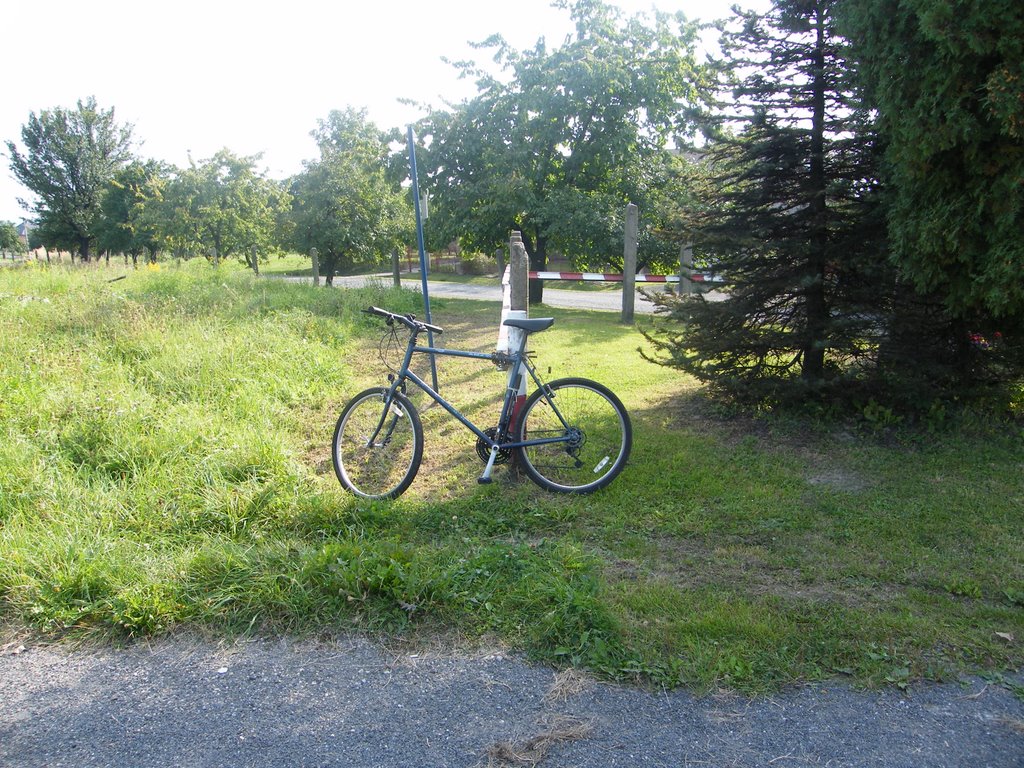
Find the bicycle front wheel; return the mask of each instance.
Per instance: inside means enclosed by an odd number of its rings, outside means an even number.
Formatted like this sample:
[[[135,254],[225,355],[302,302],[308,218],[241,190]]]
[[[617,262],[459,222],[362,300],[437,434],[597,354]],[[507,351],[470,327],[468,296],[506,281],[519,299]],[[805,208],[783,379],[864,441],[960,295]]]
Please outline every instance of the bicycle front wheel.
[[[423,432],[419,415],[411,402],[400,393],[396,392],[389,407],[385,411],[385,403],[388,390],[383,387],[374,387],[359,394],[348,403],[340,415],[334,434],[332,450],[334,467],[339,480],[346,489],[358,496],[369,499],[393,499],[405,491],[413,481],[420,465],[423,449]]]
[[[555,381],[532,393],[525,403],[520,417],[518,433],[520,441],[550,439],[558,441],[519,448],[518,454],[522,467],[533,481],[547,490],[566,493],[589,493],[605,487],[622,471],[629,457],[632,441],[631,422],[625,408],[616,396],[601,384],[583,378],[568,378]]]

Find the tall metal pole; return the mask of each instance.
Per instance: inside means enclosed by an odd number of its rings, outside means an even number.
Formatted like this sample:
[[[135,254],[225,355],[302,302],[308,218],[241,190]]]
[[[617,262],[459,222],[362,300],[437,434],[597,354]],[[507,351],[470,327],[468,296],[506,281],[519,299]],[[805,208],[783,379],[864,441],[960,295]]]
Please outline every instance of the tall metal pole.
[[[412,192],[412,197],[414,202],[417,237],[420,264],[422,292],[425,304],[426,322],[432,324],[427,275],[427,264],[421,208],[415,148],[415,136],[412,126],[408,126],[408,145],[410,161]],[[432,384],[435,391],[439,391],[435,356],[431,353],[430,358],[431,362]],[[431,347],[434,345],[432,331],[428,331],[428,342]]]

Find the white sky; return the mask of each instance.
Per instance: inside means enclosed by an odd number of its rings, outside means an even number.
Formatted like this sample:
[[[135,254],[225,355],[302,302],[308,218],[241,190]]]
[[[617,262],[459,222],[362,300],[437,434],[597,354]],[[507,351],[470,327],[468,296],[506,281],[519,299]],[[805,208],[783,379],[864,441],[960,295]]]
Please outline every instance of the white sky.
[[[31,113],[57,107],[73,108],[79,99],[95,96],[101,108],[115,107],[117,121],[133,124],[138,154],[184,166],[190,155],[200,161],[225,146],[239,154],[263,153],[263,164],[271,177],[282,178],[301,170],[301,162],[316,155],[310,132],[332,109],[365,108],[379,128],[405,127],[422,113],[397,101],[404,97],[436,106],[472,96],[476,89],[440,58],[485,60],[487,53],[467,46],[498,31],[517,49],[532,46],[541,35],[554,47],[572,28],[567,11],[549,7],[548,0],[516,0],[506,3],[475,0],[364,2],[296,0],[280,3],[226,0],[179,0],[170,4],[143,0],[22,0],[5,7],[2,49],[5,74],[0,104],[0,140],[21,143],[21,129]],[[681,10],[691,19],[711,20],[727,16],[733,0],[620,0],[614,3],[629,14],[657,7],[665,11]],[[10,172],[5,143],[0,146],[0,220],[19,221],[25,214],[15,200],[29,195]],[[743,7],[765,8],[768,0],[739,0]]]

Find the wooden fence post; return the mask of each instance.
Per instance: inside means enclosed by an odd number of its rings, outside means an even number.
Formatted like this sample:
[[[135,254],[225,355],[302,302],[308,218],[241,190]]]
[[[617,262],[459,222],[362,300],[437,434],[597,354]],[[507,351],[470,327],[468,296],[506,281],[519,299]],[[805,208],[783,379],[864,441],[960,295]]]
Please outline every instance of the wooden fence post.
[[[626,210],[624,245],[624,263],[622,309],[622,322],[631,325],[634,321],[635,295],[635,283],[638,243],[638,208],[635,204],[629,203]]]
[[[318,251],[315,247],[310,249],[310,253],[312,262],[312,270],[314,286],[319,286],[320,281]]]

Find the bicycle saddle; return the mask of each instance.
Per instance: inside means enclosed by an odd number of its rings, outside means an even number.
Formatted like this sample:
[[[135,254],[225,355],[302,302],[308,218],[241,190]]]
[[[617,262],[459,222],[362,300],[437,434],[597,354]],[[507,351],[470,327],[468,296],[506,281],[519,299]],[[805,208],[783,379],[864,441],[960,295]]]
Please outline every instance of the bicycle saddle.
[[[549,317],[547,318],[525,319],[511,318],[503,320],[503,325],[520,329],[529,333],[542,331],[550,327],[554,322],[554,318]]]

